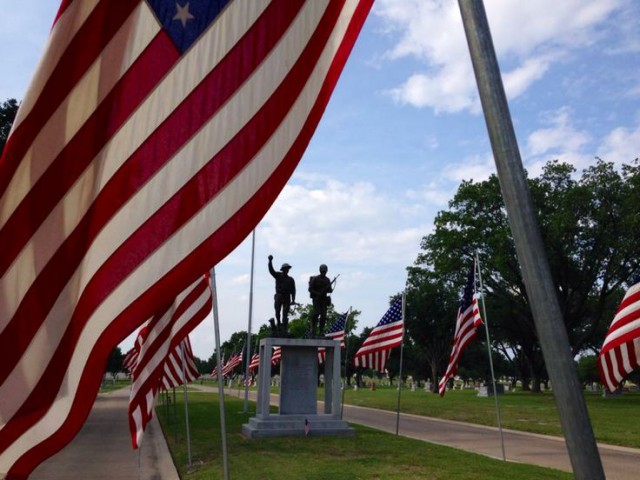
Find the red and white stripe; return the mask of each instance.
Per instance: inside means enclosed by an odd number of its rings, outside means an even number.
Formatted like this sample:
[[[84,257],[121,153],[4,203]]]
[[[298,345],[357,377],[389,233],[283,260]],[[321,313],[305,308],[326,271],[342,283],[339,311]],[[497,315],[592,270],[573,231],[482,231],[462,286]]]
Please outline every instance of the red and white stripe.
[[[274,347],[273,350],[272,354],[271,363],[273,366],[277,365],[281,360],[282,355],[282,351],[281,347]]]
[[[137,360],[138,353],[135,348],[131,348],[125,355],[123,362],[123,366],[130,374],[134,370]]]
[[[629,288],[620,304],[608,331],[599,356],[599,366],[601,381],[610,392],[615,391],[626,376],[640,367],[640,281]]]
[[[404,318],[400,315],[400,320],[376,326],[370,333],[354,356],[354,366],[359,367],[368,368],[383,372],[385,371],[386,362],[390,355],[391,350],[401,345],[404,333]],[[392,305],[390,310],[396,308],[400,308],[398,301]]]
[[[68,443],[86,419],[98,389],[103,368],[113,347],[159,310],[166,298],[174,298],[248,235],[281,191],[307,146],[370,7],[372,0],[256,1],[230,3],[205,33],[183,56],[178,52],[145,1],[64,0],[42,60],[22,104],[0,161],[0,297],[0,348],[4,360],[0,368],[0,471],[25,478],[36,465]]]
[[[243,355],[242,351],[239,355],[237,354],[232,355],[222,369],[222,375],[225,377],[230,375],[236,368],[242,364],[243,359]]]
[[[157,392],[164,381],[164,377],[170,372],[172,381],[177,382],[182,376],[180,372],[180,359],[176,362],[178,367],[174,367],[171,357],[182,344],[186,339],[188,343],[188,334],[212,309],[212,297],[207,276],[203,277],[177,297],[174,303],[168,306],[164,311],[153,317],[138,338],[142,340],[137,364],[134,371],[129,404],[129,421],[133,448],[138,448],[145,426],[152,417],[154,402]]]
[[[252,372],[258,369],[259,367],[260,361],[259,354],[255,353],[252,357],[250,361],[249,367],[249,371]]]
[[[170,352],[166,360],[163,368],[164,372],[161,382],[165,389],[174,388],[194,381],[198,379],[200,375],[196,364],[194,358],[190,342],[188,335],[181,343]]]
[[[476,337],[477,327],[483,323],[479,311],[477,298],[474,297],[470,306],[463,312],[458,312],[452,350],[445,374],[439,381],[439,393],[442,397],[446,390],[446,385],[448,380],[456,375],[458,366],[459,359],[469,343]]]

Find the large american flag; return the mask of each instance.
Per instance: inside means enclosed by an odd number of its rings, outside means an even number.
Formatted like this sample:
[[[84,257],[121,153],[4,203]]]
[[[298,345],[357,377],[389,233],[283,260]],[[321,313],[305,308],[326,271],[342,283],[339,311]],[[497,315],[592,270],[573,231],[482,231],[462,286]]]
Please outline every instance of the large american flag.
[[[614,392],[625,377],[640,366],[640,273],[633,281],[633,285],[629,288],[619,306],[605,338],[599,357],[599,369],[602,382],[609,391]]]
[[[164,373],[160,382],[165,389],[174,388],[194,381],[198,379],[200,374],[194,357],[189,337],[187,336],[169,353],[164,363],[163,370]]]
[[[391,306],[374,329],[370,333],[354,357],[354,366],[359,367],[370,368],[384,373],[386,362],[392,349],[401,345],[403,337],[404,330],[402,306],[402,299],[397,299]]]
[[[21,105],[0,161],[0,347],[3,359],[0,369],[0,470],[18,478],[27,476],[39,463],[69,442],[83,424],[93,403],[107,359],[114,346],[160,310],[168,298],[174,298],[231,251],[251,232],[285,185],[304,152],[372,4],[372,0],[254,0],[250,1],[100,0],[63,0],[43,57]]]
[[[146,425],[152,416],[155,397],[162,384],[167,388],[182,384],[182,377],[180,355],[180,347],[186,343],[187,351],[185,357],[191,352],[187,334],[205,318],[212,309],[212,296],[208,277],[204,276],[175,298],[175,301],[151,319],[138,335],[136,342],[138,350],[138,360],[133,372],[129,404],[129,422],[133,448],[138,447]]]
[[[471,269],[461,299],[456,319],[456,324],[453,341],[453,345],[446,371],[439,383],[439,392],[440,396],[444,396],[446,389],[446,385],[448,380],[456,375],[459,360],[464,350],[471,341],[475,338],[477,327],[483,323],[479,311],[477,299],[475,296],[475,262]]]
[[[336,321],[332,323],[325,335],[327,338],[339,341],[340,342],[340,346],[343,350],[345,347],[345,329],[348,316],[350,311],[339,316]],[[320,364],[324,363],[326,355],[326,351],[324,347],[318,349],[318,360]]]

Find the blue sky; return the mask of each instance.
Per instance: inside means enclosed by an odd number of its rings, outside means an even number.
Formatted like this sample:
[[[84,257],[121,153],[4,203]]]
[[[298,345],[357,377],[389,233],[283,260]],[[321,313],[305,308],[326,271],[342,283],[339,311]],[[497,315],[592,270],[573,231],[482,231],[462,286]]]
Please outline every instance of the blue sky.
[[[387,309],[389,296],[403,290],[407,267],[416,259],[421,238],[431,232],[435,215],[446,207],[462,179],[485,180],[495,169],[456,1],[406,0],[377,0],[360,36],[317,131],[294,176],[256,230],[256,259],[254,281],[253,332],[272,315],[273,281],[266,269],[267,254],[274,254],[276,264],[290,262],[302,302],[309,302],[305,284],[321,263],[329,265],[329,276],[340,274],[333,302],[339,311],[352,307],[362,311],[358,330],[376,324]],[[635,0],[537,0],[531,3],[512,0],[484,0],[523,160],[529,173],[535,176],[549,159],[570,161],[579,171],[593,163],[596,156],[621,164],[640,156],[640,4]],[[0,15],[0,100],[23,97],[59,4],[58,0],[23,0]],[[247,329],[251,249],[250,237],[217,267],[221,337],[224,342],[234,331]],[[209,317],[191,334],[195,354],[203,358],[210,357],[214,347],[213,322]],[[126,349],[133,343],[130,337],[121,346]]]

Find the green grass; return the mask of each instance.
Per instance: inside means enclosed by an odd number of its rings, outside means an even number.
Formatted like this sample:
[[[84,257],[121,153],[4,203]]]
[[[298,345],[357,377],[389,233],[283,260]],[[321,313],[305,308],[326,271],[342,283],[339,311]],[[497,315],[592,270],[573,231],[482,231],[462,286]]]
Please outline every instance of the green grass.
[[[478,397],[476,390],[458,390],[448,391],[443,398],[421,390],[415,391],[403,390],[401,397],[401,412],[492,426],[497,426],[494,397]],[[640,394],[628,393],[616,398],[604,398],[599,393],[584,393],[596,439],[600,442],[617,445],[640,448],[640,415]],[[498,397],[503,428],[558,436],[562,435],[559,417],[554,398],[552,393],[509,392]],[[373,391],[364,389],[356,391],[350,389],[345,391],[345,403],[360,406],[396,411],[398,390],[387,387],[380,387]]]
[[[522,464],[507,463],[445,447],[396,436],[356,425],[357,436],[350,438],[316,437],[288,437],[247,441],[240,435],[241,427],[253,413],[243,414],[243,400],[231,395],[226,398],[227,437],[231,477],[241,479],[315,480],[390,479],[443,479],[450,480],[512,478],[525,479],[571,479],[571,474]],[[165,432],[174,461],[183,480],[212,479],[223,478],[218,396],[207,393],[189,393],[189,410],[193,468],[187,472],[187,452],[182,395],[177,396],[176,408],[167,409],[160,404],[156,410]]]

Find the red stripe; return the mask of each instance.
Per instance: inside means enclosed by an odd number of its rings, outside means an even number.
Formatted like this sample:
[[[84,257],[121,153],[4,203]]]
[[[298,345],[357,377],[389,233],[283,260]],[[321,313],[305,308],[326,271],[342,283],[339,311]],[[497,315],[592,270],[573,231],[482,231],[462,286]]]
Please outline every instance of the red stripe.
[[[32,141],[58,107],[100,54],[113,36],[140,2],[136,1],[116,2],[102,1],[96,7],[79,30],[51,74],[31,112],[10,136],[5,147],[0,165],[0,195],[5,191],[11,178],[30,146]]]
[[[163,33],[157,36],[84,124],[34,185],[0,231],[0,244],[5,245],[5,253],[0,260],[0,276],[4,273],[53,209],[91,163],[97,154],[131,114],[170,69],[178,58],[178,54],[169,37]]]
[[[73,0],[62,0],[62,2],[60,6],[57,14],[54,20],[54,25],[55,25],[60,17],[70,5],[71,4]]]
[[[74,397],[73,412],[58,431],[23,456],[12,469],[12,473],[18,469],[29,472],[43,459],[54,453],[71,439],[79,429],[89,412],[101,380],[91,372],[103,369],[112,347],[133,330],[141,318],[148,318],[153,310],[155,297],[172,297],[192,281],[194,272],[204,273],[205,269],[221,260],[236,247],[238,238],[245,238],[266,212],[292,173],[307,145],[316,127],[361,26],[371,6],[371,2],[361,2],[352,20],[348,33],[330,67],[330,71],[314,106],[298,138],[268,182],[263,185],[253,198],[244,205],[235,216],[213,234],[167,275],[161,279],[122,312],[107,328],[94,347],[82,375],[78,391],[86,393]]]

